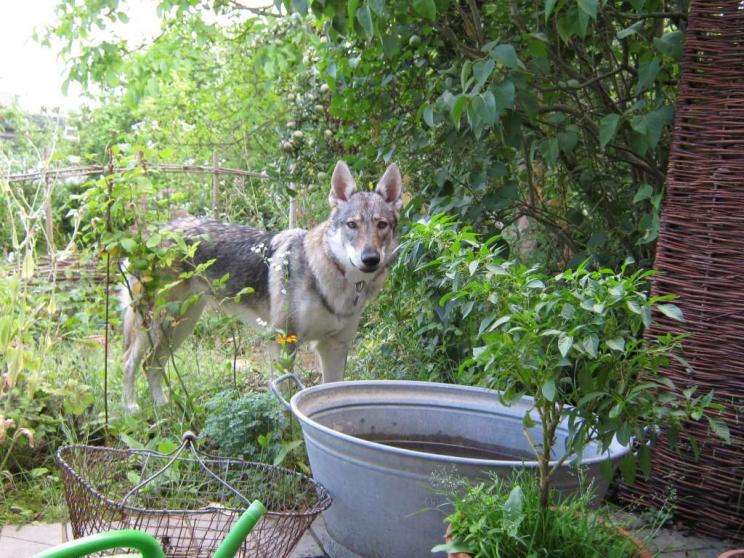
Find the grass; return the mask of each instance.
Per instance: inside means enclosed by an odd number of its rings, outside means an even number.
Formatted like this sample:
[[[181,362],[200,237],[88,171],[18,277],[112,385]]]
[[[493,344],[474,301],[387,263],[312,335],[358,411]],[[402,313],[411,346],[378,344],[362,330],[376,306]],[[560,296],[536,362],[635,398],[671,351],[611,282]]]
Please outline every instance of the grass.
[[[441,546],[440,550],[466,552],[477,558],[597,558],[628,558],[636,555],[637,548],[630,539],[621,535],[611,524],[607,513],[600,509],[591,509],[592,491],[584,488],[579,494],[564,498],[547,509],[541,509],[539,485],[534,475],[519,473],[510,478],[493,477],[490,482],[465,486],[464,491],[454,497],[455,512],[447,518],[451,525],[452,543]],[[461,485],[454,491],[463,490]]]
[[[0,494],[0,526],[8,524],[24,524],[36,521],[46,523],[64,521],[67,512],[64,497],[61,476],[57,470],[41,467],[28,472],[17,473],[10,478],[5,480],[4,487]]]
[[[243,327],[236,369],[233,373],[235,343],[232,334],[232,325],[216,315],[207,315],[177,353],[167,371],[167,389],[172,401],[160,408],[153,404],[144,374],[139,374],[137,380],[137,398],[142,410],[136,414],[126,412],[121,402],[122,348],[117,324],[112,324],[113,335],[110,342],[108,400],[109,420],[106,428],[104,409],[104,355],[102,339],[94,326],[75,330],[74,336],[56,336],[41,350],[36,368],[22,373],[23,395],[12,402],[21,425],[31,427],[35,431],[34,447],[29,447],[25,439],[15,447],[8,461],[8,469],[0,478],[0,523],[56,522],[63,519],[66,512],[60,471],[54,459],[54,452],[62,445],[74,443],[101,445],[142,445],[163,451],[169,450],[180,442],[181,434],[188,429],[200,433],[206,417],[205,401],[235,383],[241,392],[266,390],[270,374],[270,361],[267,342],[258,335],[247,336]],[[305,370],[314,364],[313,356],[304,351],[300,356],[298,366],[309,383],[316,383],[320,377],[316,370]],[[0,444],[0,459],[9,446]]]

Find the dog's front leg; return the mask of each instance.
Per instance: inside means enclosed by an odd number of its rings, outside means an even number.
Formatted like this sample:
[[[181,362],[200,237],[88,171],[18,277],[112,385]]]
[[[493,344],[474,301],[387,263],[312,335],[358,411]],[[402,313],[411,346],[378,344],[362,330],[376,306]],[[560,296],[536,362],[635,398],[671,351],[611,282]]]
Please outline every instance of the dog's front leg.
[[[345,369],[348,351],[349,351],[349,344],[339,341],[331,339],[319,341],[316,346],[316,351],[320,359],[322,373],[323,383],[335,382],[342,381]]]

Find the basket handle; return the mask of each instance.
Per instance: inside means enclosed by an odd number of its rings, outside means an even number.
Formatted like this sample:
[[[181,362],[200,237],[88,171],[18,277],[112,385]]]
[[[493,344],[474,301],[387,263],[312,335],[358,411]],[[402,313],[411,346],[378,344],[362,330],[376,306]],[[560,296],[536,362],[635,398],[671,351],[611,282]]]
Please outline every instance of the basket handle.
[[[270,388],[272,392],[279,401],[287,410],[292,411],[290,403],[284,398],[278,386],[282,383],[290,379],[300,391],[306,388],[304,385],[294,373],[289,373],[275,379],[270,382]]]

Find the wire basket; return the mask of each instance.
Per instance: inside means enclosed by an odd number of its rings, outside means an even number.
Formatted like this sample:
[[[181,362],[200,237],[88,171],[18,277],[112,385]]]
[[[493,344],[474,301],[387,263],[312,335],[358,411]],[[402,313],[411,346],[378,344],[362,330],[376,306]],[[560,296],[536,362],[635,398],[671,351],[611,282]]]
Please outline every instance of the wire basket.
[[[137,529],[151,534],[159,541],[168,557],[189,558],[210,557],[252,499],[259,499],[269,510],[251,532],[236,555],[240,557],[286,557],[319,513],[330,507],[331,498],[322,486],[305,475],[275,466],[201,454],[194,448],[195,434],[185,433],[180,448],[169,454],[137,449],[118,449],[80,445],[65,446],[58,450],[56,457],[61,467],[73,536],[77,538],[112,529]]]

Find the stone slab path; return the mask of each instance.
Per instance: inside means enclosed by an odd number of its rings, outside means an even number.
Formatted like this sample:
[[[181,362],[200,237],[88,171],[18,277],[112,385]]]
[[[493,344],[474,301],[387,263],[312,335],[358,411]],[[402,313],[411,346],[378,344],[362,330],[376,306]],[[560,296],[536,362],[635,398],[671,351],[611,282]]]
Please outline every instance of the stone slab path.
[[[64,524],[58,523],[54,524],[33,524],[22,526],[5,525],[0,531],[0,558],[29,558],[40,552],[67,541],[71,537],[69,527]],[[326,556],[309,530],[303,537],[293,551],[290,558],[321,558]]]
[[[33,524],[22,526],[5,525],[0,531],[0,558],[29,558],[35,554],[68,540],[69,533],[64,524]],[[670,529],[663,529],[654,535],[651,551],[661,558],[716,558],[725,550],[732,548],[732,544],[704,537],[688,536]],[[294,550],[290,558],[321,558],[327,556],[321,546],[329,540],[322,519],[315,522]]]

